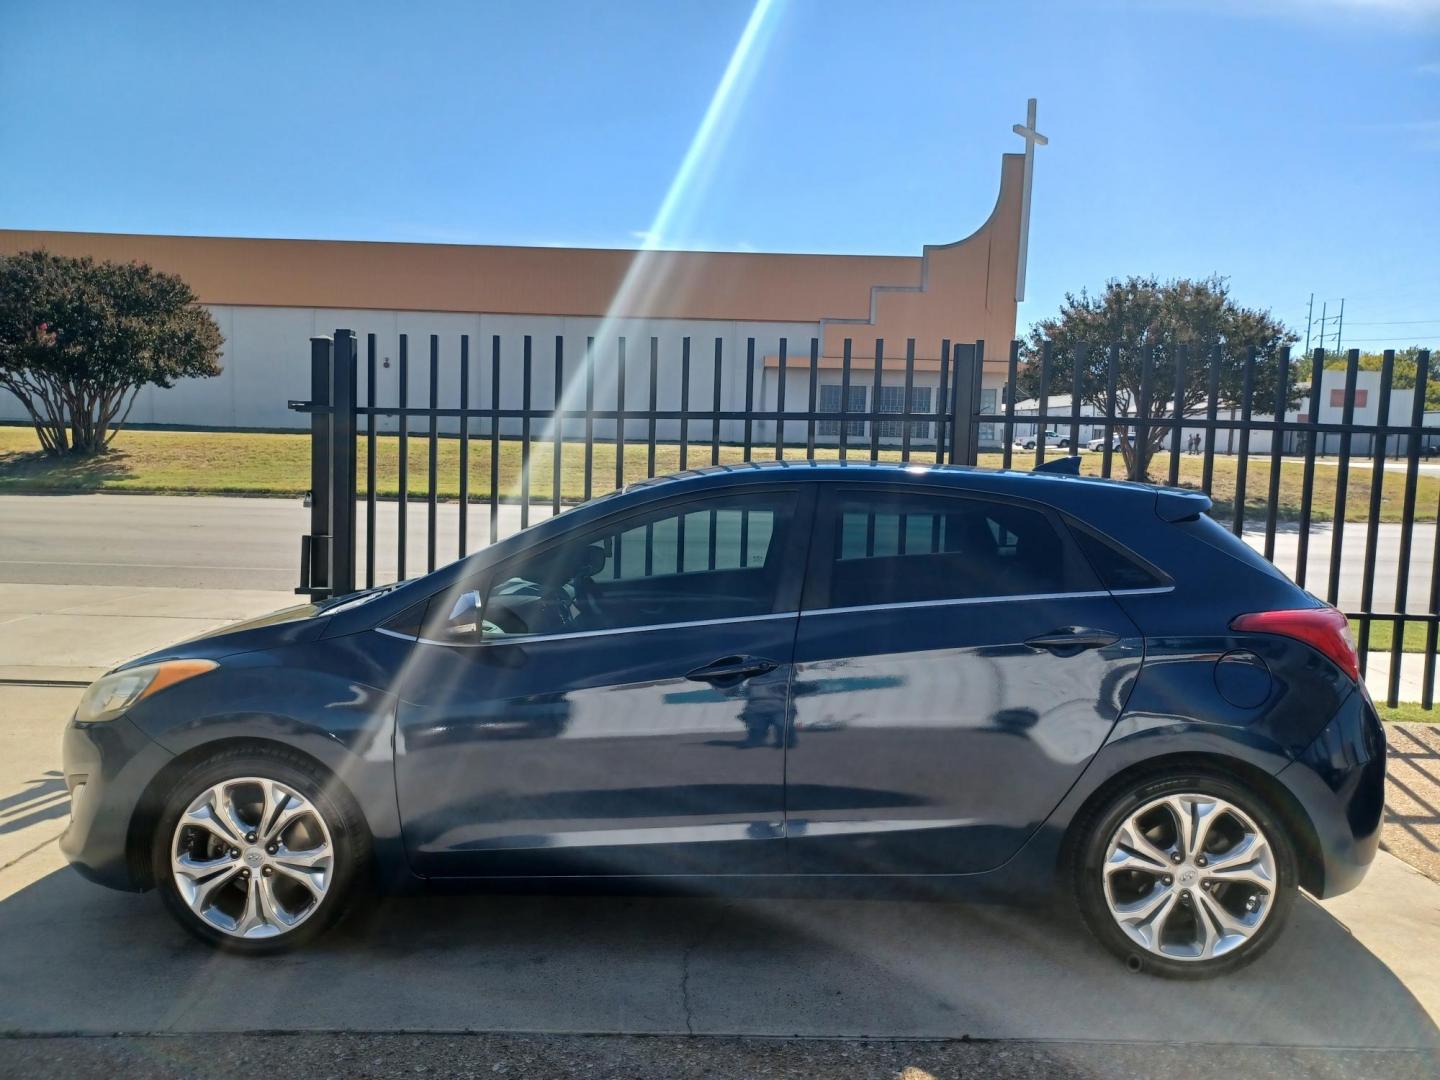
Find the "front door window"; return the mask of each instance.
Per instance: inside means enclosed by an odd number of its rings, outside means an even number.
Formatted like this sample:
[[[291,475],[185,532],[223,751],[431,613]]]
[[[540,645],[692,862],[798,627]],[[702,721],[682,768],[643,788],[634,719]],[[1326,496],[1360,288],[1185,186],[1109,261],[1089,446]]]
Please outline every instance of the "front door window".
[[[793,509],[793,497],[785,492],[691,502],[588,532],[503,564],[476,586],[461,586],[460,601],[440,605],[448,614],[432,638],[469,637],[477,632],[486,643],[564,634],[583,634],[764,616],[779,611],[781,572]]]

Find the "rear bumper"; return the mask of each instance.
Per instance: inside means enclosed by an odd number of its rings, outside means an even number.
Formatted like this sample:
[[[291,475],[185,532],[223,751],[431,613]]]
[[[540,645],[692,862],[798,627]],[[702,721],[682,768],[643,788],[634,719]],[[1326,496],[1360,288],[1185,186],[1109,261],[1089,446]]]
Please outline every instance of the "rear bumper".
[[[1366,691],[1357,688],[1317,738],[1278,777],[1304,809],[1314,830],[1315,847],[1308,866],[1302,868],[1302,881],[1307,890],[1324,899],[1352,890],[1361,882],[1378,848],[1384,813],[1386,743],[1383,728]]]
[[[142,887],[128,862],[127,841],[133,814],[147,785],[173,756],[123,717],[107,722],[86,725],[69,723],[62,740],[63,769],[71,797],[71,820],[60,840],[61,851],[82,876],[112,888],[137,892]]]

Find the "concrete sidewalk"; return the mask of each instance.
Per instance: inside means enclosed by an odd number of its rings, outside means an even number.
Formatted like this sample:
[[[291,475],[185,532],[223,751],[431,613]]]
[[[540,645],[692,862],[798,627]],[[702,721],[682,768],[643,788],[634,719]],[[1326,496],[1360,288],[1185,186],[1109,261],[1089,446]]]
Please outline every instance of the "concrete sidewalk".
[[[28,681],[89,682],[120,662],[170,644],[202,634],[239,619],[248,618],[301,602],[293,593],[247,590],[210,590],[93,585],[25,584],[0,583],[0,681]]]
[[[1381,845],[1436,882],[1440,882],[1440,724],[1391,723],[1386,725],[1388,747],[1387,768],[1386,823]]]

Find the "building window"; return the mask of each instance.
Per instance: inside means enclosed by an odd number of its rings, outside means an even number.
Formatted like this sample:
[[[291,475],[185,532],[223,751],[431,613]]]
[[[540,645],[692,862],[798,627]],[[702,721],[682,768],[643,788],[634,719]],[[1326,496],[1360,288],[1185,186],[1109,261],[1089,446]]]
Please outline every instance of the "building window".
[[[842,411],[841,384],[821,384],[818,411],[825,413]],[[843,411],[865,413],[867,406],[867,389],[864,385],[853,385],[849,386],[849,396],[848,407]],[[819,435],[839,436],[841,422],[837,420],[818,420],[816,430]],[[846,435],[863,436],[865,432],[865,422],[861,420],[846,421]]]
[[[995,415],[998,409],[997,398],[1003,392],[1003,388],[984,388],[981,392],[981,414]],[[997,445],[998,439],[996,423],[991,422],[979,424],[979,441],[982,446],[992,446]]]
[[[896,386],[880,386],[876,405],[876,412],[899,414],[904,412],[904,385]],[[932,387],[911,387],[911,414],[922,414],[931,412]],[[878,434],[884,438],[903,438],[904,421],[877,421]],[[910,420],[911,438],[930,438],[930,425],[927,421]]]
[[[1331,389],[1330,398],[1330,406],[1334,408],[1343,408],[1345,401],[1345,393],[1343,389]],[[1368,400],[1368,389],[1357,389],[1354,393],[1354,403],[1356,408],[1365,408]]]

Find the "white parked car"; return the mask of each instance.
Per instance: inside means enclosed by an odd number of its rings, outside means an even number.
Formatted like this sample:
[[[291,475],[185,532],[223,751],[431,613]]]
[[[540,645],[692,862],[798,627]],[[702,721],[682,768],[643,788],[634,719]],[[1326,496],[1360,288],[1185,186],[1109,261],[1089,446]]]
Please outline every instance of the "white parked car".
[[[1067,448],[1071,445],[1068,435],[1062,436],[1056,431],[1050,430],[1043,433],[1046,445],[1059,448]],[[1034,450],[1038,444],[1038,438],[1035,434],[1015,440],[1024,450]]]
[[[1121,450],[1122,442],[1127,439],[1133,446],[1134,436],[1122,436],[1117,433],[1112,435],[1109,442],[1111,450],[1116,451]],[[1089,452],[1102,452],[1106,446],[1106,439],[1102,437],[1090,440],[1086,445]]]

